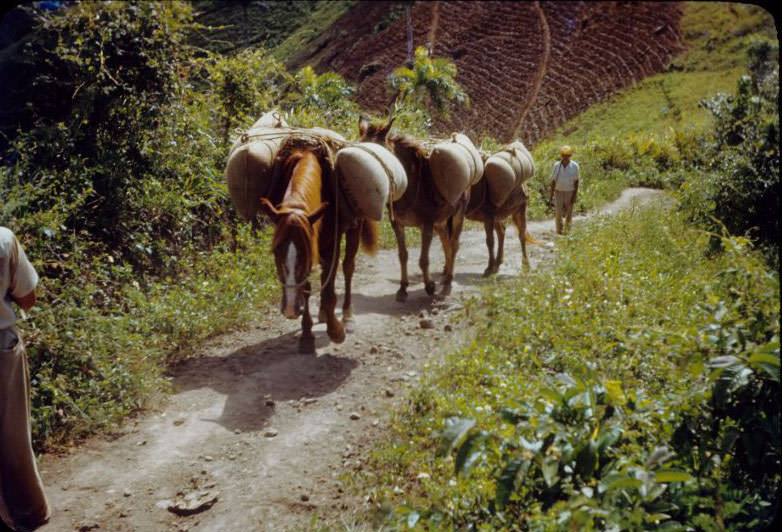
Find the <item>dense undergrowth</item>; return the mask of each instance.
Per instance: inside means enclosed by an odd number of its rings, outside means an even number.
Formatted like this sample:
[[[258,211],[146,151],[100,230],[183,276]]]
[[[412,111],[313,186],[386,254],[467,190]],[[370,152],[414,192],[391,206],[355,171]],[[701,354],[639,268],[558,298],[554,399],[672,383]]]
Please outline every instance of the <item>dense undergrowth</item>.
[[[560,244],[556,264],[538,269],[513,283],[495,281],[486,286],[483,297],[466,308],[466,316],[479,328],[473,343],[431,371],[393,423],[395,436],[378,448],[359,485],[387,518],[386,527],[401,530],[516,530],[761,529],[774,515],[780,471],[779,408],[779,281],[743,237],[724,238],[724,252],[714,259],[708,256],[710,234],[693,227],[672,206],[658,205],[588,222]]]

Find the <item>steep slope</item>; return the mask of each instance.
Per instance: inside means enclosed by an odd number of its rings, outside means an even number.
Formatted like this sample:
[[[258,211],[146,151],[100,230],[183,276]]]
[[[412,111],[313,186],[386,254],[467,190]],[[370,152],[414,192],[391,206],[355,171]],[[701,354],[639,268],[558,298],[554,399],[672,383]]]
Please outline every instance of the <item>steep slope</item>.
[[[429,45],[436,55],[451,58],[459,68],[458,81],[470,95],[472,107],[453,112],[449,121],[439,121],[435,128],[442,133],[458,128],[474,136],[486,134],[505,141],[515,137],[532,144],[569,119],[618,90],[665,69],[670,60],[685,49],[678,30],[683,8],[676,3],[616,2],[433,2],[416,2],[412,8],[414,45]],[[294,69],[309,63],[319,71],[335,70],[358,85],[358,102],[369,109],[382,112],[390,100],[387,85],[388,74],[407,59],[406,21],[396,2],[358,2],[307,48],[290,59],[288,66]]]

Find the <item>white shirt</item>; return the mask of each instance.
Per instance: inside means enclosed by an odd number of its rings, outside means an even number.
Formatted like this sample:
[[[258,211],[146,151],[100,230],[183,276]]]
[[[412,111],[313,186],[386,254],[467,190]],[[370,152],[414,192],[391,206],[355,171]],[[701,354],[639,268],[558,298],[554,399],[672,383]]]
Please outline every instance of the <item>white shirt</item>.
[[[11,230],[0,226],[0,330],[13,326],[17,319],[12,304],[11,295],[18,298],[29,295],[35,288],[38,282],[38,275],[26,256],[22,247]],[[16,271],[11,272],[11,262],[17,263]]]
[[[575,190],[575,184],[579,179],[579,167],[577,163],[571,160],[567,166],[562,166],[561,160],[554,164],[552,176],[552,180],[555,180],[555,190],[560,191],[571,191]]]

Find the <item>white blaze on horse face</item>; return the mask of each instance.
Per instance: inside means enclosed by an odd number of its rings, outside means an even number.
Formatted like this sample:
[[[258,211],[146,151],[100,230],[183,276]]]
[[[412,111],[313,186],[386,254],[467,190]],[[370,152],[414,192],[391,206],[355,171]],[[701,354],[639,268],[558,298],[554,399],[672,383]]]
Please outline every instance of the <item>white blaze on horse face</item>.
[[[286,274],[284,290],[285,292],[285,306],[283,310],[284,316],[292,320],[297,317],[295,309],[296,295],[296,284],[295,271],[297,259],[297,250],[295,245],[291,242],[288,247],[285,260]]]

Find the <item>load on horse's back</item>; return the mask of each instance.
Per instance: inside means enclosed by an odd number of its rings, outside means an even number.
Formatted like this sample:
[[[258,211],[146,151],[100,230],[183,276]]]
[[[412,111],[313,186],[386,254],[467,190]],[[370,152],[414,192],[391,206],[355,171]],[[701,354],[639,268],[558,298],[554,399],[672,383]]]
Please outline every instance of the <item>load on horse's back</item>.
[[[232,202],[240,216],[246,220],[253,220],[260,211],[259,199],[263,197],[270,198],[279,188],[273,169],[278,154],[284,142],[292,136],[310,138],[324,138],[339,146],[347,144],[346,138],[333,131],[323,128],[302,128],[290,127],[278,111],[271,111],[264,114],[247,130],[241,134],[234,143],[229,153],[225,171],[226,180]]]
[[[483,222],[489,257],[489,262],[484,274],[486,276],[497,273],[504,257],[505,219],[511,217],[517,229],[521,245],[523,266],[528,268],[529,264],[526,247],[527,242],[538,243],[526,230],[526,212],[528,196],[526,182],[534,173],[535,168],[533,158],[522,142],[517,140],[508,144],[497,152],[485,157],[484,178],[471,187],[470,199],[466,214],[467,219]],[[497,250],[495,255],[494,246],[494,235],[495,231],[497,235]]]
[[[274,184],[272,170],[282,142],[289,134],[288,124],[275,110],[264,114],[255,124],[235,141],[229,153],[225,171],[226,180],[232,203],[241,217],[246,220],[254,220],[260,209],[259,198],[269,196]]]

